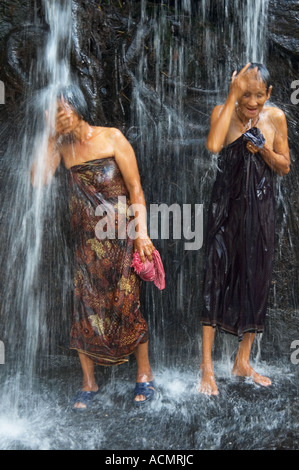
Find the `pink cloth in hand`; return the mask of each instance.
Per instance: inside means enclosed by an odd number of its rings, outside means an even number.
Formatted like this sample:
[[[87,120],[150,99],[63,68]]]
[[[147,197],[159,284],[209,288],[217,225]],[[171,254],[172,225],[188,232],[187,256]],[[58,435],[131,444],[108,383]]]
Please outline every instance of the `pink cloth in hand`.
[[[135,271],[143,280],[148,281],[153,281],[156,286],[161,290],[165,288],[165,274],[163,264],[159,253],[157,249],[155,249],[152,254],[152,261],[149,261],[146,257],[146,261],[143,263],[138,252],[134,252],[133,257],[133,261],[131,265]]]

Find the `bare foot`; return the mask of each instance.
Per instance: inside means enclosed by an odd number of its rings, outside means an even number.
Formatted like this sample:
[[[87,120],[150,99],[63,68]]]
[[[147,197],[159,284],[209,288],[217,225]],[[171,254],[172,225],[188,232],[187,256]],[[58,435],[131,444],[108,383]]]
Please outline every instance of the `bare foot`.
[[[268,386],[272,384],[271,380],[267,377],[259,374],[248,364],[235,364],[232,371],[233,375],[235,375],[241,377],[249,377],[256,383],[263,386]]]
[[[202,376],[200,385],[198,389],[199,392],[210,396],[215,396],[219,394],[215,379],[212,365],[208,364],[209,365],[201,365],[201,370]]]

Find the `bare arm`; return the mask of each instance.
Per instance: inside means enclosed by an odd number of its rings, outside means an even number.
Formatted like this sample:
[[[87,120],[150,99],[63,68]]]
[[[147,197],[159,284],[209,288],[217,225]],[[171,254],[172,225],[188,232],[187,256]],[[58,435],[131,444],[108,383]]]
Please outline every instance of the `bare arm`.
[[[266,142],[263,148],[259,149],[251,144],[247,142],[247,147],[250,152],[253,153],[259,152],[267,164],[277,173],[281,176],[288,174],[290,170],[290,159],[288,142],[287,129],[287,124],[285,115],[282,111],[277,109],[273,109],[272,115],[270,116],[275,132],[274,139],[272,147]]]
[[[59,152],[56,147],[56,139],[50,137],[46,154],[40,157],[34,161],[31,167],[31,184],[36,188],[41,185],[43,186],[49,183],[51,179],[55,173],[61,161],[61,156]]]
[[[247,63],[237,76],[234,71],[232,78],[228,96],[224,105],[219,105],[214,108],[211,115],[210,129],[207,140],[207,149],[213,153],[219,153],[224,145],[231,121],[236,102],[242,95],[246,87],[247,82],[246,73],[250,63]]]
[[[282,111],[278,111],[273,118],[273,122],[275,129],[275,135],[273,144],[273,148],[271,148],[266,144],[260,152],[266,163],[276,172],[280,175],[285,175],[289,173],[290,169],[290,159],[288,142],[287,131],[287,124],[285,115]]]
[[[130,195],[130,203],[142,206],[142,210],[134,215],[138,217],[138,225],[136,228],[138,235],[134,242],[135,247],[138,251],[143,262],[145,261],[145,255],[151,260],[151,253],[154,247],[147,233],[146,206],[143,191],[141,185],[139,172],[136,159],[135,153],[131,145],[121,132],[117,129],[111,129],[114,148],[114,155],[121,172]]]
[[[49,137],[47,150],[44,155],[41,155],[33,164],[31,168],[31,182],[34,187],[41,185],[44,186],[51,180],[57,169],[61,161],[61,155],[57,143],[57,139],[62,135],[66,135],[74,130],[73,122],[74,114],[69,104],[65,102],[63,96],[57,104],[55,119],[55,123],[53,124],[49,123],[49,111],[45,110],[45,118],[46,122],[49,127],[50,135]]]
[[[233,97],[229,95],[224,105],[219,105],[214,108],[211,115],[210,128],[207,140],[207,147],[210,152],[215,153],[220,152],[224,145],[227,134],[231,120],[232,115],[235,104],[235,101]]]

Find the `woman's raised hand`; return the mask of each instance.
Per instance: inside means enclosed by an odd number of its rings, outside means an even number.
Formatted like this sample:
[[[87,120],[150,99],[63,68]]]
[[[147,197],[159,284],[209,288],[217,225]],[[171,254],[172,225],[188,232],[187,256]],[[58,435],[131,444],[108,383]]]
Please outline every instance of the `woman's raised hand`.
[[[234,71],[232,75],[230,87],[230,94],[233,94],[235,101],[238,101],[245,92],[248,84],[248,79],[253,77],[257,79],[258,70],[256,66],[255,68],[248,70],[251,64],[250,62],[244,66],[238,74],[237,75],[237,71]]]
[[[51,133],[52,134],[52,138],[56,138],[60,135],[65,135],[69,133],[72,129],[73,121],[73,111],[71,107],[65,102],[63,96],[58,103],[57,108],[55,119],[55,126]],[[49,113],[46,109],[45,114],[46,121],[49,123]]]

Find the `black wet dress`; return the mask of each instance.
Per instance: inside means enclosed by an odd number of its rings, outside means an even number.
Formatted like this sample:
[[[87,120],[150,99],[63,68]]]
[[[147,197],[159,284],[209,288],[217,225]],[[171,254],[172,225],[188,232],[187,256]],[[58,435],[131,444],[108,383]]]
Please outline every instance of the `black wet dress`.
[[[274,252],[274,205],[274,174],[258,152],[253,155],[247,150],[245,138],[242,134],[239,138],[224,148],[219,155],[217,176],[212,192],[207,229],[206,250],[206,264],[204,288],[204,307],[201,319],[204,325],[218,326],[222,330],[237,335],[241,340],[245,332],[263,332],[270,286]],[[261,133],[256,127],[249,131],[257,136]]]

